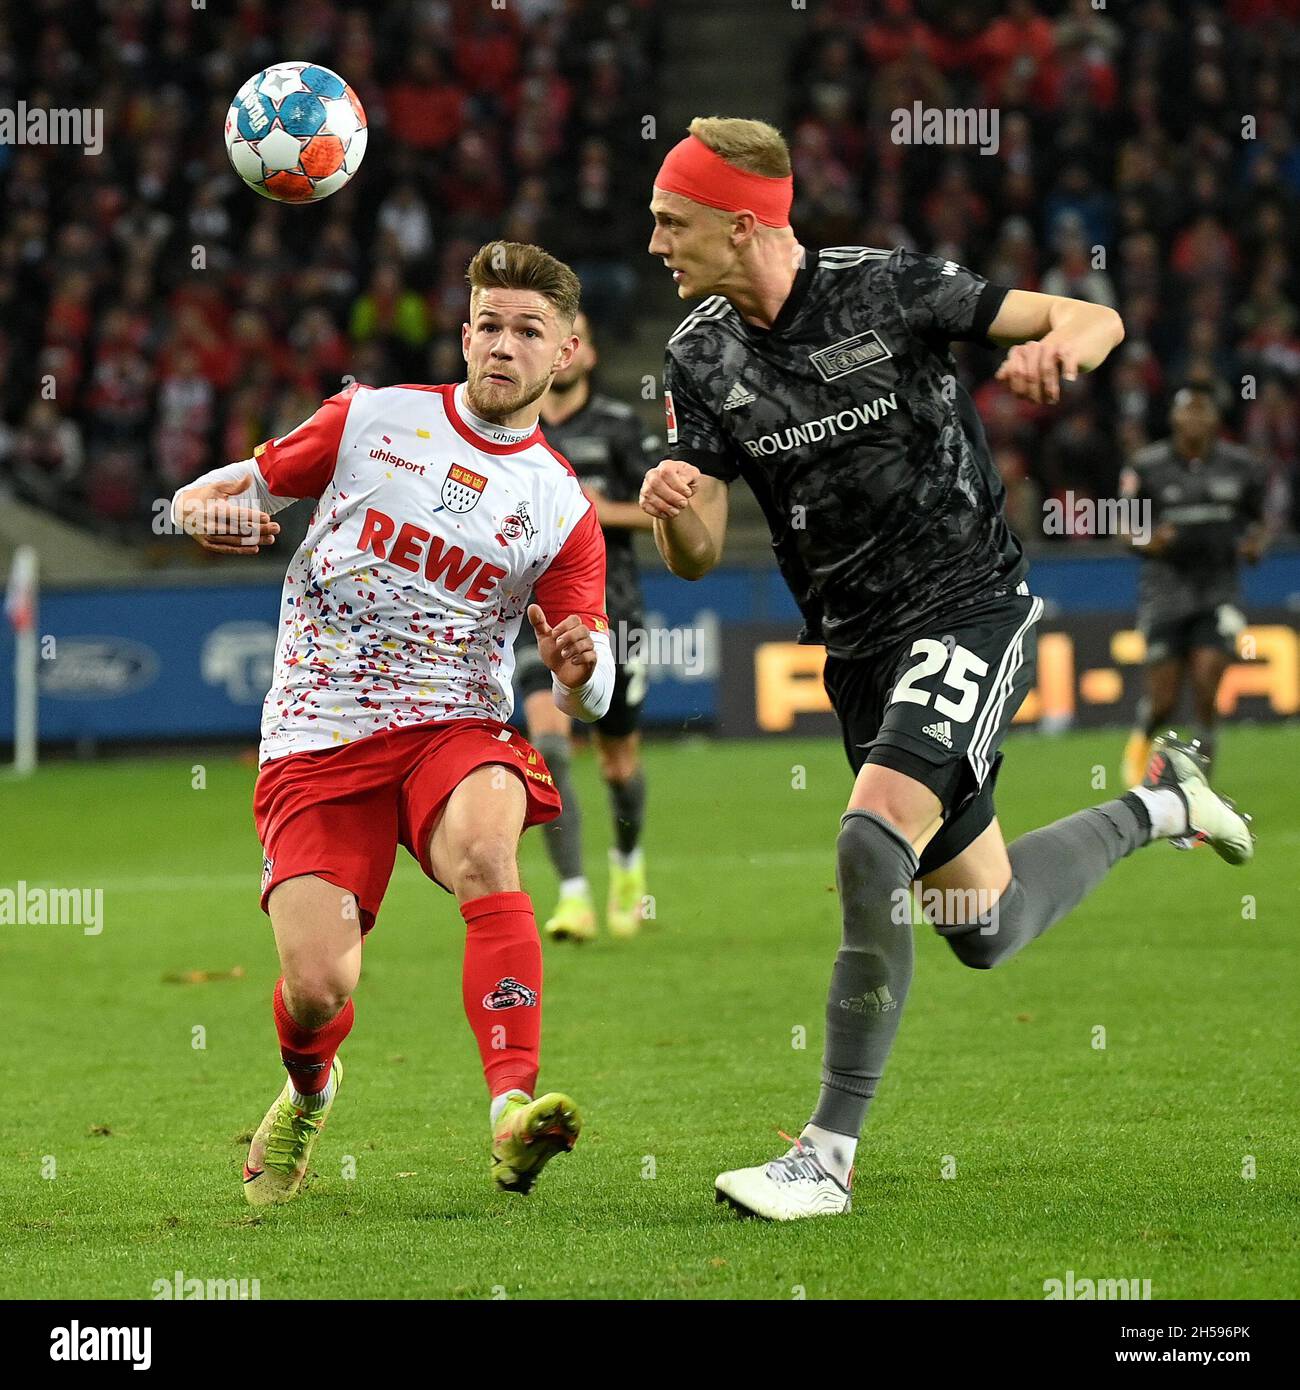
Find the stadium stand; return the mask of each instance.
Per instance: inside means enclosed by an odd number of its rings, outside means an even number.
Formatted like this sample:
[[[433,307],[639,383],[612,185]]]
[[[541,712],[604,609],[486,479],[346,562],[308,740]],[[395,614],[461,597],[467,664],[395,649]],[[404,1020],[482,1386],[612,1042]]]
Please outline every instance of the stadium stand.
[[[1270,466],[1269,514],[1277,532],[1300,529],[1296,227],[1300,169],[1294,65],[1300,54],[1300,0],[1243,0],[1186,7],[1146,0],[1119,19],[1083,0],[948,5],[941,0],[834,0],[748,28],[746,60],[719,75],[715,48],[747,6],[640,0],[515,0],[503,12],[434,2],[385,10],[328,0],[281,6],[242,0],[214,46],[204,42],[204,11],[162,0],[125,4],[41,0],[36,19],[0,33],[0,97],[60,106],[102,106],[105,150],[0,146],[0,496],[102,537],[147,546],[157,497],[300,420],[348,374],[367,382],[456,378],[465,263],[480,242],[495,235],[538,241],[575,264],[606,355],[628,387],[659,368],[659,348],[678,308],[661,286],[645,308],[646,189],[660,154],[691,112],[734,107],[750,89],[746,113],[783,121],[796,159],[795,227],[806,244],[911,245],[967,263],[998,281],[1117,304],[1129,333],[1113,364],[1079,383],[1062,411],[1018,402],[992,380],[995,352],[961,350],[1021,533],[1038,543],[1044,497],[1112,492],[1124,456],[1160,432],[1171,386],[1190,377],[1219,382],[1231,434],[1256,448]],[[344,66],[375,129],[360,182],[346,195],[307,210],[257,204],[229,170],[219,133],[230,97],[247,75],[287,52]],[[892,142],[891,113],[923,95],[927,106],[996,110],[996,151]],[[154,563],[205,564],[197,550],[154,544]],[[736,552],[743,555],[746,517],[765,553],[762,521],[738,498]],[[656,139],[643,138],[646,112],[663,111]]]
[[[104,109],[103,153],[56,146],[0,146],[0,193],[7,211],[0,254],[0,494],[122,542],[149,539],[154,500],[220,461],[247,456],[256,442],[289,429],[339,386],[344,372],[366,381],[458,379],[465,265],[478,244],[496,235],[539,241],[575,264],[594,320],[614,334],[624,325],[644,258],[645,203],[656,147],[639,136],[642,111],[654,101],[658,20],[648,1],[514,0],[506,10],[433,3],[384,9],[315,0],[289,7],[244,0],[209,33],[204,12],[184,3],[95,4],[42,0],[37,19],[0,33],[0,102],[13,106],[19,87],[30,105]],[[307,209],[260,204],[229,169],[221,136],[227,106],[244,78],[286,54],[342,65],[365,107],[373,131],[362,179],[349,195]],[[177,560],[175,544],[158,547],[159,559]]]
[[[999,282],[1115,305],[1126,318],[1127,337],[1112,365],[1079,383],[1064,411],[1020,402],[991,378],[996,356],[968,350],[978,403],[1008,491],[1012,521],[1028,540],[1042,539],[1041,502],[1046,496],[1112,494],[1123,458],[1164,431],[1168,394],[1182,380],[1217,382],[1229,431],[1258,451],[1270,468],[1269,517],[1278,533],[1300,529],[1297,446],[1300,442],[1297,231],[1300,149],[1295,133],[1300,93],[1289,78],[1300,50],[1300,5],[1291,0],[1180,4],[1151,0],[1126,8],[1123,19],[1084,0],[951,5],[938,0],[833,0],[819,7],[803,41],[789,54],[786,131],[795,153],[795,224],[805,244],[907,245],[966,263]],[[893,143],[891,113],[919,96],[927,107],[995,110],[1000,120],[995,149]]]

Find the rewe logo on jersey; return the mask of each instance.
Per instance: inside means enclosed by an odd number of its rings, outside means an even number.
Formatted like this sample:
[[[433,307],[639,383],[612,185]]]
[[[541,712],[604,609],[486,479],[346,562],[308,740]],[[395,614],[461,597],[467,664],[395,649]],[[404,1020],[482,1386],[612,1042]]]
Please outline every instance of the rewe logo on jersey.
[[[949,749],[953,746],[951,734],[951,723],[947,720],[942,720],[924,727],[922,732],[932,737]]]
[[[368,549],[379,559],[413,573],[420,572],[422,553],[424,578],[431,583],[438,583],[453,594],[463,589],[465,598],[472,601],[483,601],[507,571],[477,556],[468,555],[458,546],[448,544],[427,530],[407,522],[400,524],[381,511],[369,507],[362,522],[358,548],[364,554]]]

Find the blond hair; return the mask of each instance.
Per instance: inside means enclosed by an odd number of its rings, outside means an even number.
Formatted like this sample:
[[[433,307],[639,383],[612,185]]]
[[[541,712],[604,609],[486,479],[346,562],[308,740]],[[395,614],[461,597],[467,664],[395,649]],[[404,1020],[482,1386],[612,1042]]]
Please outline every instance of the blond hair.
[[[688,131],[728,163],[745,172],[778,178],[791,175],[792,169],[788,147],[778,128],[758,120],[712,116],[693,118]]]
[[[484,244],[470,261],[466,275],[471,291],[471,304],[480,291],[492,288],[535,291],[548,298],[555,306],[559,319],[570,328],[579,310],[581,287],[578,277],[571,268],[539,247],[531,244],[496,240]]]

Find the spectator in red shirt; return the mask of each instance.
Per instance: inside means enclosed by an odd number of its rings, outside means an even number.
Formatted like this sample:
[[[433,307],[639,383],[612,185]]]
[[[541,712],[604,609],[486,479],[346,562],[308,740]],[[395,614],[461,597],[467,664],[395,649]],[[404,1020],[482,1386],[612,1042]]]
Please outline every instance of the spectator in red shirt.
[[[395,139],[417,150],[439,149],[449,145],[460,135],[466,116],[466,92],[450,79],[443,58],[429,47],[419,47],[412,52],[405,77],[387,89],[385,96],[390,132]]]
[[[1051,21],[1038,14],[1030,0],[1010,0],[1005,14],[991,22],[979,37],[974,49],[975,65],[984,78],[984,101],[990,105],[1004,104],[1009,81],[1016,70],[1020,80],[1040,81],[1049,76],[1054,62],[1056,39]]]

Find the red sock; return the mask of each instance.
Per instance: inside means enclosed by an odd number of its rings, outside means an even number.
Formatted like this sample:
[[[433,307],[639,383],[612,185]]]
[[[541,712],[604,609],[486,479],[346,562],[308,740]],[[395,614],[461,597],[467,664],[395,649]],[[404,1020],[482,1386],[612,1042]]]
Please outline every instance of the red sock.
[[[336,1017],[318,1029],[308,1029],[299,1024],[290,1014],[283,997],[283,977],[276,984],[273,997],[273,1009],[283,1060],[295,1089],[302,1095],[315,1094],[323,1090],[328,1083],[334,1057],[351,1030],[354,1018],[354,1007],[351,998]]]
[[[463,997],[466,1014],[477,1040],[490,1096],[517,1088],[532,1096],[538,1075],[541,1022],[542,953],[530,897],[524,892],[496,892],[465,902],[460,907],[468,928],[463,973]]]

